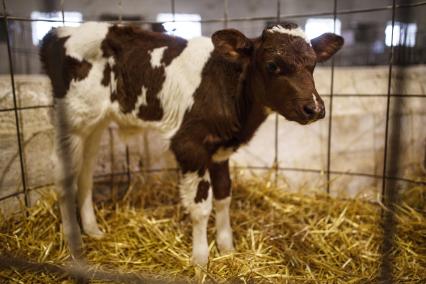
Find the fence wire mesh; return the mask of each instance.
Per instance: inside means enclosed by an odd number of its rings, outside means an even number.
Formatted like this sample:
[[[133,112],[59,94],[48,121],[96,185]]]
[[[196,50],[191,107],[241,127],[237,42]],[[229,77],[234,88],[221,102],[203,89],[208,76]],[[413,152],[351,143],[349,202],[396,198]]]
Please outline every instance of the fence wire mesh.
[[[336,21],[339,16],[354,14],[365,14],[383,11],[391,11],[391,20],[392,34],[388,66],[387,94],[340,94],[334,92],[335,68],[335,60],[331,59],[330,88],[330,93],[320,95],[329,98],[329,106],[326,165],[326,170],[307,168],[285,167],[280,160],[278,146],[279,142],[279,117],[275,114],[274,137],[274,152],[273,165],[269,167],[250,166],[246,167],[234,167],[238,169],[265,170],[273,169],[275,173],[275,183],[279,172],[294,172],[326,174],[326,192],[330,192],[331,175],[343,175],[374,178],[382,181],[382,202],[386,208],[382,212],[382,223],[384,235],[382,246],[382,260],[379,278],[383,283],[392,283],[393,259],[392,252],[396,223],[394,213],[395,207],[398,202],[397,182],[402,182],[418,185],[426,185],[426,182],[398,176],[397,162],[401,121],[397,119],[391,120],[392,112],[398,111],[398,106],[402,100],[409,98],[426,98],[422,94],[402,94],[402,86],[405,80],[398,82],[396,91],[392,91],[392,77],[395,65],[394,58],[395,47],[393,38],[396,20],[396,16],[400,14],[400,20],[408,20],[412,17],[409,12],[413,9],[426,6],[426,1],[407,1],[401,4],[394,0],[391,5],[373,8],[353,9],[339,9],[339,0],[331,0],[333,9],[329,11],[288,14],[281,15],[282,0],[276,0],[276,16],[271,16],[229,18],[229,0],[223,0],[223,18],[203,19],[196,21],[202,23],[219,23],[226,29],[231,23],[261,21],[279,23],[283,21],[309,17],[332,16],[334,24],[334,31],[336,31]],[[331,155],[332,149],[333,111],[333,99],[337,98],[366,97],[386,97],[386,113],[385,124],[383,169],[382,174],[333,170]],[[86,265],[81,256],[81,241],[76,236],[70,243],[70,249],[77,261],[69,267],[43,263],[35,263],[8,255],[0,257],[0,267],[25,271],[42,272],[54,274],[65,274],[83,283],[91,279],[124,283],[151,283],[155,282],[164,283],[165,280],[158,280],[147,278],[142,275],[103,272]],[[14,197],[23,196],[26,207],[31,207],[29,192],[37,190],[41,187],[28,187],[20,120],[21,112],[34,109],[53,108],[53,105],[47,104],[24,106],[19,106],[17,100],[17,92],[15,86],[15,74],[10,37],[10,22],[59,22],[64,25],[77,22],[66,20],[64,6],[65,0],[60,1],[62,20],[29,18],[9,14],[6,0],[2,0],[3,13],[0,17],[4,23],[5,27],[10,80],[12,91],[13,107],[0,109],[0,112],[13,112],[16,125],[16,131],[22,189],[14,193],[1,197],[0,201],[6,201]],[[126,169],[122,172],[113,172],[96,176],[99,178],[110,177],[112,182],[115,177],[126,177],[129,186],[133,173],[178,172],[178,168],[145,169],[138,171],[132,171],[130,164],[130,148],[126,145],[125,152]],[[116,0],[118,19],[105,22],[124,24],[163,24],[167,22],[139,20],[123,20],[123,4],[122,0]],[[175,0],[170,0],[170,11],[173,16],[172,22],[178,22],[175,17],[176,13],[176,5]],[[79,226],[75,221],[71,230],[75,231],[72,235],[79,236]],[[67,209],[70,216],[75,210],[75,206],[70,201]],[[404,77],[404,69],[398,71],[399,77]],[[75,200],[74,196],[66,196],[66,200]],[[62,110],[63,119],[65,122],[66,110]],[[74,190],[66,190],[70,195]],[[68,152],[64,151],[66,161]]]

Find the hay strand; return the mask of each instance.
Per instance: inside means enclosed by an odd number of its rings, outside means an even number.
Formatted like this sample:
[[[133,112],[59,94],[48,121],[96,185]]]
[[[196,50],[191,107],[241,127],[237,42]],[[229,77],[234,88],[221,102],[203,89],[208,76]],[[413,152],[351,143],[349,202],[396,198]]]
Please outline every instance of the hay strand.
[[[125,198],[114,204],[110,202],[97,203],[98,222],[107,236],[100,241],[84,236],[85,256],[92,269],[106,271],[104,275],[117,271],[170,279],[197,279],[202,282],[211,283],[235,282],[278,283],[310,282],[319,283],[364,283],[376,281],[380,264],[380,247],[382,240],[380,221],[381,206],[359,199],[333,198],[321,193],[287,192],[263,181],[264,177],[245,179],[239,177],[234,185],[231,218],[235,236],[236,253],[220,256],[214,241],[215,232],[212,217],[209,224],[210,260],[207,269],[192,267],[189,262],[191,247],[191,231],[190,220],[179,203],[178,191],[173,180],[150,178],[144,186],[127,191]],[[1,214],[0,241],[3,253],[23,258],[34,263],[47,263],[51,265],[66,265],[69,261],[69,254],[63,241],[58,208],[55,204],[55,197],[50,188],[44,191],[43,196],[28,212],[28,218],[22,212],[6,217]],[[402,282],[419,283],[426,279],[426,204],[417,198],[413,200],[405,199],[399,204],[396,217],[398,221],[395,254],[395,280]],[[51,273],[47,271],[37,273],[15,268],[0,270],[0,277],[9,281],[19,283],[55,283],[69,279],[66,273]],[[424,197],[425,187],[411,188],[410,196]]]

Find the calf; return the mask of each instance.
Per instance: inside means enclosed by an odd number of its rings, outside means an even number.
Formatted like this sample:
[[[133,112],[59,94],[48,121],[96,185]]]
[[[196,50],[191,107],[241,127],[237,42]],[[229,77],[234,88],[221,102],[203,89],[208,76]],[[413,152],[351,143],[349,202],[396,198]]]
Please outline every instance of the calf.
[[[77,27],[64,27],[51,30],[43,40],[40,55],[46,71],[51,80],[55,106],[53,120],[56,131],[55,147],[57,188],[65,236],[70,239],[70,224],[77,221],[76,214],[67,210],[66,187],[76,191],[82,226],[85,233],[96,238],[103,235],[97,224],[92,203],[92,175],[96,153],[102,133],[110,122],[114,121],[124,133],[141,131],[149,126],[159,129],[167,140],[181,170],[182,178],[179,186],[182,203],[189,212],[193,223],[192,239],[193,243],[192,260],[194,264],[205,265],[208,261],[207,223],[214,202],[216,213],[217,243],[220,252],[233,251],[232,229],[230,225],[229,210],[231,199],[231,185],[228,160],[230,155],[251,139],[258,128],[271,112],[276,112],[290,120],[305,124],[323,118],[325,114],[324,105],[314,86],[313,73],[316,63],[326,60],[339,50],[344,40],[335,34],[326,33],[312,40],[308,39],[302,30],[293,24],[278,25],[265,29],[260,37],[251,40],[235,29],[221,30],[213,34],[212,38],[202,37],[189,40],[163,34],[144,31],[137,27],[90,22]]]

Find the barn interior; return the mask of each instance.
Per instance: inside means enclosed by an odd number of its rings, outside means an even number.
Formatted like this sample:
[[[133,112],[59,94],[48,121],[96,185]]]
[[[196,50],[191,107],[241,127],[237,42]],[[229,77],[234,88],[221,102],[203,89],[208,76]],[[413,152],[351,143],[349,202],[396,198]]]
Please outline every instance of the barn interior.
[[[345,45],[332,60],[317,65],[314,73],[316,88],[325,102],[327,116],[322,120],[304,127],[274,114],[269,116],[250,143],[231,158],[234,187],[233,214],[238,254],[220,256],[211,239],[212,258],[208,268],[197,272],[187,262],[190,251],[190,221],[180,206],[176,185],[179,179],[176,162],[158,133],[150,129],[126,141],[119,138],[116,125],[111,125],[103,136],[95,173],[95,197],[97,213],[102,219],[102,229],[111,234],[105,240],[97,241],[85,238],[87,261],[96,281],[138,282],[142,276],[197,280],[211,283],[232,281],[270,283],[318,282],[335,283],[385,281],[420,283],[426,279],[426,263],[424,243],[426,239],[426,51],[426,1],[417,0],[346,1],[342,0],[297,1],[293,0],[61,0],[3,0],[0,29],[0,238],[3,244],[0,277],[13,283],[72,281],[77,273],[69,267],[69,255],[61,235],[60,216],[53,193],[53,164],[51,158],[54,130],[49,117],[53,106],[50,83],[42,70],[38,54],[40,40],[50,28],[65,25],[78,25],[84,21],[103,21],[139,25],[146,29],[189,38],[212,35],[216,30],[234,28],[253,38],[259,36],[267,25],[289,21],[299,24],[311,39],[325,32],[334,32],[345,38]],[[27,268],[28,264],[53,266]],[[124,278],[112,278],[116,272]],[[120,227],[121,233],[113,230]]]

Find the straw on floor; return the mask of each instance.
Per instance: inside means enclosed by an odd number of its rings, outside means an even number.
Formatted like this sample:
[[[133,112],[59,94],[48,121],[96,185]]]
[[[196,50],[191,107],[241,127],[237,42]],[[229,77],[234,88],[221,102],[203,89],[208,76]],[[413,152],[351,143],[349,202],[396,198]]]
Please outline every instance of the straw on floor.
[[[323,193],[289,192],[274,187],[272,182],[264,182],[270,177],[261,177],[246,179],[239,178],[234,182],[231,215],[236,247],[236,253],[221,256],[215,245],[213,219],[209,223],[210,261],[208,267],[198,279],[205,282],[278,283],[312,282],[317,283],[368,283],[376,281],[380,264],[380,245],[382,239],[380,221],[381,206],[361,199],[347,199],[330,197]],[[175,181],[151,178],[143,187],[135,186],[116,202],[106,201],[97,203],[98,222],[107,235],[102,241],[84,237],[85,255],[90,266],[103,271],[133,272],[162,278],[183,279],[194,279],[195,270],[188,262],[191,249],[191,230],[189,217],[179,204],[179,196]],[[0,215],[0,242],[3,255],[18,256],[31,262],[66,265],[70,259],[62,237],[59,212],[55,203],[55,196],[47,189],[44,197],[28,210],[28,217],[21,213],[6,217]],[[407,191],[397,210],[397,235],[396,239],[394,275],[397,281],[407,283],[420,283],[426,279],[426,218],[425,187],[416,187]],[[71,280],[66,274],[34,273],[12,268],[0,270],[0,279],[18,283],[66,283]]]

